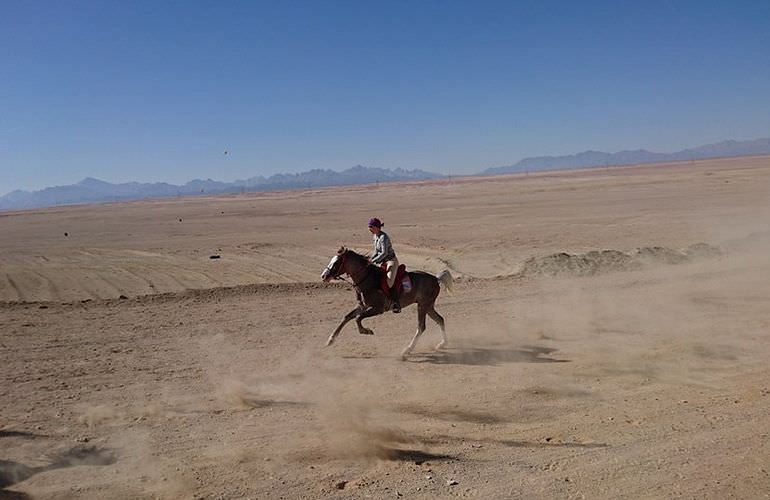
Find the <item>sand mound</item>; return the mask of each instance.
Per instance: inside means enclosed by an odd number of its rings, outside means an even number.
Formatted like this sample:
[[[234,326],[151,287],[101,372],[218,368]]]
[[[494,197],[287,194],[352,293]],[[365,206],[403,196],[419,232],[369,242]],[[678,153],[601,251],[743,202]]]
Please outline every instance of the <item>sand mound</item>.
[[[657,246],[641,247],[630,253],[613,250],[592,251],[582,254],[570,254],[562,252],[542,257],[532,257],[525,261],[519,274],[523,276],[591,276],[599,274],[621,271],[638,270],[647,265],[658,264],[681,264],[702,258],[719,256],[723,253],[719,248],[703,243],[698,243],[681,250]]]

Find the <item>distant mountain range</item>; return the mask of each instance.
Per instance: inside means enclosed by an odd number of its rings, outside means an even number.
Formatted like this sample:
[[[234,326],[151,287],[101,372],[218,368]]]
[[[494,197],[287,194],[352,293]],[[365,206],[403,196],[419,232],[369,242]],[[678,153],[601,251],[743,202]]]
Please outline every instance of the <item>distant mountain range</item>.
[[[484,171],[479,175],[491,175],[540,171],[628,165],[662,162],[670,162],[725,157],[764,155],[770,154],[770,138],[765,138],[749,141],[739,141],[729,140],[671,153],[657,153],[644,150],[623,151],[615,153],[608,153],[596,151],[587,151],[573,155],[559,156],[547,156],[527,158],[513,165],[490,168]]]
[[[195,179],[183,185],[176,185],[165,183],[139,183],[135,182],[115,184],[92,178],[87,178],[74,185],[58,186],[32,192],[17,190],[0,197],[0,210],[24,209],[71,204],[119,201],[192,195],[248,192],[319,187],[369,184],[380,182],[387,182],[431,179],[443,176],[420,170],[388,169],[364,167],[360,165],[340,172],[329,170],[317,169],[295,174],[277,174],[267,178],[260,176],[232,182],[221,182],[210,179],[205,180]]]
[[[113,184],[89,177],[76,184],[52,187],[32,192],[17,190],[0,197],[0,210],[12,210],[71,204],[105,202],[206,194],[230,193],[369,184],[380,182],[389,182],[440,178],[444,175],[418,170],[372,168],[359,165],[341,172],[325,169],[317,169],[295,174],[277,174],[267,178],[261,176],[230,182],[195,179],[183,185],[163,183],[131,183]],[[625,165],[692,160],[723,157],[770,155],[770,138],[747,141],[730,140],[671,153],[657,153],[644,150],[624,151],[613,153],[590,151],[564,156],[549,156],[526,158],[513,165],[490,168],[474,175],[484,176],[501,174]]]

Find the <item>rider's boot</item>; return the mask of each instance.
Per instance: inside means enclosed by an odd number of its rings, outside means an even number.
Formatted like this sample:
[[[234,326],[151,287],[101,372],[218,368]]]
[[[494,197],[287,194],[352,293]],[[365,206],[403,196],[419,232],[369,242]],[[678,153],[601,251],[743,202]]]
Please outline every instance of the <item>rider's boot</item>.
[[[398,288],[395,283],[390,291],[391,295],[391,309],[393,313],[400,313],[401,309],[399,302],[398,293]]]

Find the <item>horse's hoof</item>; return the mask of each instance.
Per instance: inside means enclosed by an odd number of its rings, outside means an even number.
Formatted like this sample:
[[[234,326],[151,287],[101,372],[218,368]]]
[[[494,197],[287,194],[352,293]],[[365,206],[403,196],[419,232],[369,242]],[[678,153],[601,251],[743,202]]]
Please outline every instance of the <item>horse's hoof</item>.
[[[326,347],[331,346],[334,340],[333,338],[329,338],[326,343],[325,345]]]
[[[368,329],[365,329],[358,332],[361,334],[364,335],[374,335],[374,333],[372,330]]]
[[[435,350],[440,350],[445,347],[446,347],[447,343],[448,342],[441,341],[443,342],[439,342],[435,347]]]

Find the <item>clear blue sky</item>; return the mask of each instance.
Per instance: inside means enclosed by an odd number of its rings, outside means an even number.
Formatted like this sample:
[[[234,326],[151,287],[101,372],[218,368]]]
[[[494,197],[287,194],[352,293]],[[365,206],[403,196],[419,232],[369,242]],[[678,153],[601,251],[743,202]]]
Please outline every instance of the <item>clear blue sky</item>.
[[[770,136],[770,1],[676,1],[348,1],[70,1],[0,0],[0,192],[73,183],[89,175],[115,183],[134,180],[182,183],[197,177],[227,180],[320,168],[340,170],[359,164],[389,168],[418,168],[459,175],[515,162],[527,156],[575,153],[589,148],[611,152],[639,148],[666,152],[731,138],[741,140]]]

